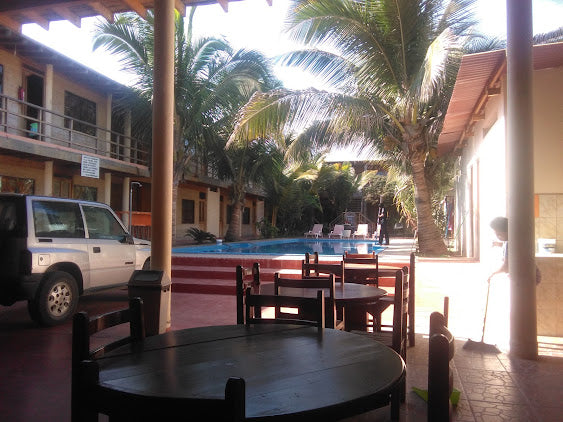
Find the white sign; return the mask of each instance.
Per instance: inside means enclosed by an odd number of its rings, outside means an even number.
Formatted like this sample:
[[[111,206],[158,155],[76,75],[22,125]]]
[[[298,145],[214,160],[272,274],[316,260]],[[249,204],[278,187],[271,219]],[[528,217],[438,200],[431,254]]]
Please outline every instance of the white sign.
[[[82,155],[81,170],[81,176],[95,178],[99,178],[99,158]]]

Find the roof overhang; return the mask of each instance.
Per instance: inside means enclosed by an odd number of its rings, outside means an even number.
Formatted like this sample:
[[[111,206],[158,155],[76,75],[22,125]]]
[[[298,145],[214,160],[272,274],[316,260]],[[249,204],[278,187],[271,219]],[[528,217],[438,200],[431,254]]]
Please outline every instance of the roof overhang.
[[[78,27],[82,18],[102,15],[108,22],[113,22],[113,14],[133,11],[145,18],[148,9],[153,9],[156,0],[13,0],[0,2],[0,24],[15,30],[19,30],[23,24],[36,23],[47,30],[51,21],[67,20]],[[186,7],[209,4],[220,4],[225,11],[228,11],[228,3],[239,0],[174,0],[175,8],[185,17]],[[271,5],[272,0],[265,0]]]
[[[467,55],[463,57],[445,119],[441,133],[438,139],[438,150],[439,154],[449,153],[462,146],[465,139],[470,135],[473,124],[482,117],[485,105],[489,97],[500,93],[499,78],[506,73],[506,50],[498,50],[489,52]],[[533,46],[533,66],[534,70],[563,66],[563,42]]]

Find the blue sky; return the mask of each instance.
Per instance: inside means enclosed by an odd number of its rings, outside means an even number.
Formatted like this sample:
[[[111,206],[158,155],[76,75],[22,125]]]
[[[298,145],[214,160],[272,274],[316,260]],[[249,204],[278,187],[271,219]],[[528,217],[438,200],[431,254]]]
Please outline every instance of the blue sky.
[[[199,7],[196,13],[195,24],[195,32],[200,35],[224,35],[235,48],[251,48],[260,50],[270,57],[291,50],[293,46],[282,33],[283,23],[289,2],[285,0],[273,0],[273,6],[268,6],[266,0],[245,0],[230,3],[228,14],[217,4]],[[127,83],[131,78],[119,70],[119,66],[116,59],[103,51],[92,52],[90,32],[96,18],[83,19],[81,28],[77,28],[68,22],[52,22],[48,32],[37,25],[24,25],[23,33],[122,83]],[[478,0],[477,16],[481,23],[481,31],[505,38],[506,32],[506,0]],[[533,0],[534,32],[547,32],[563,25],[563,0]],[[276,73],[289,89],[302,89],[316,84],[314,79],[301,72],[286,68],[277,68]]]

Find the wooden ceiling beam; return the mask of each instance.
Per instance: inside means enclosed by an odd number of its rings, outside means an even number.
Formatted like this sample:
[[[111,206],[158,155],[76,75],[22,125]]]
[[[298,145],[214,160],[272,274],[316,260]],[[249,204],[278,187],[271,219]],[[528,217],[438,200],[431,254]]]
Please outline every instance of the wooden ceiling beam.
[[[4,14],[0,14],[0,24],[14,31],[15,32],[21,33],[21,23],[13,19],[8,15]]]
[[[49,20],[45,19],[39,12],[39,11],[32,9],[25,11],[26,17],[27,17],[33,22],[37,24],[47,31],[49,30]]]
[[[97,13],[103,17],[110,23],[114,23],[114,16],[111,10],[106,7],[98,1],[91,1],[87,3],[97,12]]]
[[[147,15],[147,9],[141,4],[139,0],[122,0],[131,10],[135,12],[144,19],[146,19]]]
[[[221,6],[225,12],[228,12],[228,4],[229,4],[228,0],[217,0],[217,1]]]
[[[70,22],[70,23],[79,28],[81,27],[81,18],[77,15],[71,12],[68,8],[60,6],[56,6],[52,8],[57,14]]]
[[[175,9],[179,12],[182,17],[186,17],[186,5],[180,0],[175,0]]]

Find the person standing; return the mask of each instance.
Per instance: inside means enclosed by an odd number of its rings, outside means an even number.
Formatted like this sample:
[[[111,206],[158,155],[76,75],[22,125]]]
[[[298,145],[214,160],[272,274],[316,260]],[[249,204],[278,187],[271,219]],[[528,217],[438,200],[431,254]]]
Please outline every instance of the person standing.
[[[378,213],[378,222],[380,226],[379,237],[379,244],[382,245],[385,238],[386,244],[389,245],[388,220],[388,211],[383,201],[381,201],[379,206]]]

